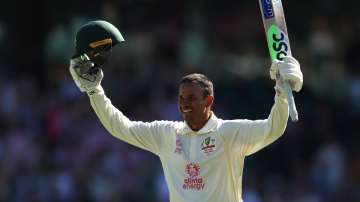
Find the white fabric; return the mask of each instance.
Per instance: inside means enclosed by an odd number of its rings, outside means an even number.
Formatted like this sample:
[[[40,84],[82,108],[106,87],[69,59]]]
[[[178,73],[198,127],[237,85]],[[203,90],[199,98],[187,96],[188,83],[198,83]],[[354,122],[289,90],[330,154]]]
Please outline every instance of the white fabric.
[[[285,56],[283,61],[281,61],[277,60],[272,63],[270,70],[270,75],[271,79],[275,80],[280,78],[286,82],[288,82],[293,90],[297,92],[301,90],[303,83],[303,75],[301,71],[299,62],[293,57],[289,56]]]
[[[243,165],[245,157],[256,152],[274,141],[282,135],[286,127],[288,118],[288,105],[286,99],[280,96],[275,96],[275,101],[268,119],[254,121],[241,119],[237,120],[224,120],[217,118],[214,113],[210,119],[202,129],[196,132],[191,130],[185,122],[163,121],[145,122],[131,121],[112,105],[110,100],[105,95],[103,91],[89,96],[91,104],[104,127],[115,137],[140,148],[147,150],[159,156],[161,161],[165,177],[170,193],[170,202],[242,202],[241,193]]]
[[[102,79],[104,75],[102,71],[99,67],[99,69],[96,73],[92,74],[88,73],[89,69],[93,67],[94,63],[90,61],[88,56],[85,54],[75,58],[71,59],[70,61],[70,65],[69,67],[70,73],[75,83],[82,93],[83,92],[88,92],[86,93],[94,94],[95,92],[102,91],[102,87],[100,85]]]

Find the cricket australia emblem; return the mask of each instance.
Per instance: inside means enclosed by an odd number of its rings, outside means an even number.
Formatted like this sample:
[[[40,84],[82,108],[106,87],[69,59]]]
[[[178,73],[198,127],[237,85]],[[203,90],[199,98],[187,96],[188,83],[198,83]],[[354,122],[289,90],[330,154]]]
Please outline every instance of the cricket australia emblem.
[[[203,190],[205,186],[204,180],[203,179],[200,175],[200,173],[201,169],[199,164],[193,163],[188,163],[185,167],[185,172],[187,175],[187,176],[184,180],[183,189],[186,190]]]
[[[207,156],[214,152],[216,148],[215,142],[215,138],[209,137],[208,137],[204,139],[201,144],[201,149]]]

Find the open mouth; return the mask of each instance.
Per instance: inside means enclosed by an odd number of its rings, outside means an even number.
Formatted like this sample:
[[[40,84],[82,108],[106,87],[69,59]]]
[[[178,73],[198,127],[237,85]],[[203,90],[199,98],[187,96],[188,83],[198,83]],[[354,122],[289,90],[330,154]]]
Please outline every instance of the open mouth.
[[[182,112],[185,113],[189,113],[193,111],[194,110],[190,109],[186,108],[188,109],[182,109]]]

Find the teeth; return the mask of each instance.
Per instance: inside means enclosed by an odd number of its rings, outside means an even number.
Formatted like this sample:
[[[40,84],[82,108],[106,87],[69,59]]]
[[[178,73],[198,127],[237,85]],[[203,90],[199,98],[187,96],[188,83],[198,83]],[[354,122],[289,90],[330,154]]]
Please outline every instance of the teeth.
[[[186,113],[191,112],[193,110],[191,109],[183,109],[183,112]]]

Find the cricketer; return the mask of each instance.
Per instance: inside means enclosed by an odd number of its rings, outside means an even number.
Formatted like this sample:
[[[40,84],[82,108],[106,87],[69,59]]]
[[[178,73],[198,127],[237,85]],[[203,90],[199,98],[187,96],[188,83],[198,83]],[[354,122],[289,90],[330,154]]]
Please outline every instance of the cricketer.
[[[273,61],[270,70],[270,76],[275,82],[274,104],[267,119],[254,121],[245,119],[225,120],[217,117],[212,109],[214,98],[213,84],[205,75],[196,73],[187,75],[180,79],[178,95],[178,108],[184,120],[180,122],[176,121],[161,121],[145,122],[129,120],[121,111],[114,106],[106,95],[101,85],[101,81],[103,77],[103,72],[101,68],[107,60],[112,47],[124,41],[120,31],[110,23],[103,21],[91,21],[80,28],[76,35],[76,53],[70,61],[69,69],[72,77],[80,91],[87,93],[92,107],[103,125],[111,135],[130,144],[153,153],[159,157],[161,162],[169,192],[170,202],[242,202],[242,175],[245,157],[254,153],[275,141],[284,133],[289,116],[289,109],[285,94],[282,87],[283,81],[289,82],[293,91],[300,91],[303,83],[303,77],[298,61],[292,57],[285,57],[284,61]]]

